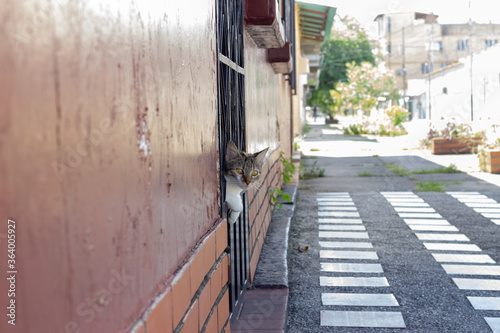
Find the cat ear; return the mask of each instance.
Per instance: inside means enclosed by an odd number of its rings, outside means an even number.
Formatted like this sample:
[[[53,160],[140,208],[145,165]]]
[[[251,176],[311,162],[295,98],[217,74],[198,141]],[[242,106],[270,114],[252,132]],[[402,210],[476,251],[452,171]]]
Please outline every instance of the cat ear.
[[[269,148],[269,147],[259,152],[254,154],[256,164],[262,166],[267,152]]]
[[[226,154],[225,156],[226,162],[231,161],[235,159],[237,159],[241,157],[241,155],[238,148],[237,147],[233,142],[228,142],[226,149]]]

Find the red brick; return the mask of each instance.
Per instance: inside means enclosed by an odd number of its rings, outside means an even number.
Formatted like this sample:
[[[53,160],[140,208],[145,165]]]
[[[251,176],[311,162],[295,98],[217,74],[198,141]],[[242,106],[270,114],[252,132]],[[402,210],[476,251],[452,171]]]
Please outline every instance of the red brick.
[[[174,284],[172,288],[173,304],[176,304],[173,308],[173,322],[175,328],[179,323],[187,309],[191,301],[190,285],[190,281],[189,270],[186,270]]]
[[[213,304],[217,298],[222,288],[222,266],[223,265],[219,264],[211,278],[210,282],[211,284],[211,288],[210,286],[211,292],[211,303]]]
[[[216,236],[215,232],[214,232],[209,235],[207,239],[204,243],[203,245],[204,249],[204,258],[205,272],[207,272],[210,270],[214,263],[216,258],[215,256],[216,248]]]
[[[229,292],[227,289],[224,295],[218,305],[218,315],[219,331],[221,331],[229,317]]]
[[[201,293],[198,300],[199,304],[199,319],[200,325],[203,325],[207,318],[213,304],[211,301],[211,288],[210,281],[209,281]]]
[[[146,323],[147,327],[150,332],[163,332],[168,333],[173,331],[172,304],[172,293],[170,289],[156,305],[146,319]]]
[[[191,308],[186,318],[183,326],[180,332],[183,333],[191,333],[198,332],[200,331],[199,320],[199,313],[198,302],[195,302]],[[163,333],[163,331],[159,331],[157,332],[162,332]],[[155,332],[157,331],[152,331]]]
[[[191,263],[189,268],[190,272],[191,285],[190,286],[191,293],[194,294],[199,287],[205,276],[207,272],[204,261],[204,247],[203,244],[195,255]]]
[[[216,232],[216,257],[218,257],[224,252],[227,247],[227,222],[225,219],[218,228]]]

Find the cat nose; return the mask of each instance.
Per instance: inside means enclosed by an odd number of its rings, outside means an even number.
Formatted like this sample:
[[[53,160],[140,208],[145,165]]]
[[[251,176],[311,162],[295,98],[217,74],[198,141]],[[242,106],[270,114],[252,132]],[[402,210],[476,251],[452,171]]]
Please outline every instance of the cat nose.
[[[246,178],[245,181],[245,182],[248,186],[251,182],[251,179]]]

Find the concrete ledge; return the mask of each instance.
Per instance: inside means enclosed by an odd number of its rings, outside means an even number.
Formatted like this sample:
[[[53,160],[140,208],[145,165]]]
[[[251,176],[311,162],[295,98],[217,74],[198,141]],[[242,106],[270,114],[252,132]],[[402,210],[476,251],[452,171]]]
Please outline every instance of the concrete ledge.
[[[231,332],[236,333],[274,332],[281,333],[285,331],[286,325],[286,316],[289,290],[285,288],[270,290],[260,289],[246,290],[234,311],[231,321]]]
[[[288,288],[288,274],[287,259],[288,237],[291,222],[295,209],[295,204],[297,193],[297,185],[288,185],[282,187],[282,191],[290,196],[292,202],[284,202],[280,211],[276,209],[273,213],[272,217],[264,243],[256,270],[255,277],[253,282],[254,288]]]

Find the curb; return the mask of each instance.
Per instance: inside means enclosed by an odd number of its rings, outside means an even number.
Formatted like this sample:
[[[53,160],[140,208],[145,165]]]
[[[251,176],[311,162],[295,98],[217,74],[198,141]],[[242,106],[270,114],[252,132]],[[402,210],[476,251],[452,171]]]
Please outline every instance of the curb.
[[[231,321],[231,331],[238,333],[267,330],[275,332],[285,332],[287,320],[287,310],[289,289],[288,278],[287,252],[288,248],[288,237],[290,226],[295,210],[298,189],[298,185],[284,185],[281,190],[291,198],[291,202],[283,201],[281,211],[274,210],[261,252],[253,283],[253,288],[245,291],[233,314]]]

